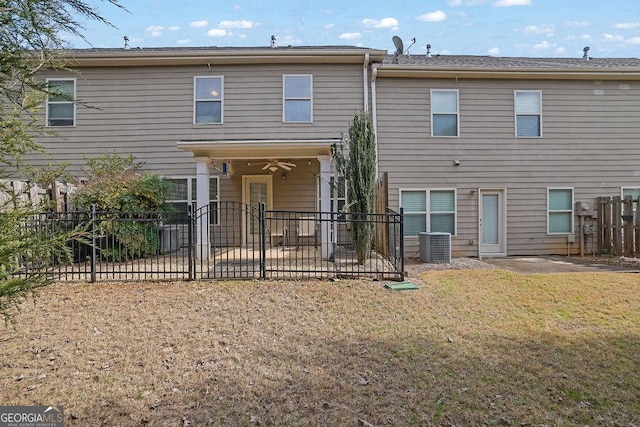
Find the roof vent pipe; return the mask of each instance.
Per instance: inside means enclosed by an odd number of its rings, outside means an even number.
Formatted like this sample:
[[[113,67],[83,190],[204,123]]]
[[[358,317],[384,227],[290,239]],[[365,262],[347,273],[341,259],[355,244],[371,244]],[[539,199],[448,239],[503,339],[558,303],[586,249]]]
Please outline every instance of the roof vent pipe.
[[[426,47],[426,57],[430,57],[431,51],[431,44],[427,44]]]
[[[589,60],[588,52],[590,48],[591,47],[587,46],[583,48],[583,59],[585,60]]]
[[[271,48],[276,48],[277,46],[276,42],[276,38],[275,35],[272,35],[271,38]]]

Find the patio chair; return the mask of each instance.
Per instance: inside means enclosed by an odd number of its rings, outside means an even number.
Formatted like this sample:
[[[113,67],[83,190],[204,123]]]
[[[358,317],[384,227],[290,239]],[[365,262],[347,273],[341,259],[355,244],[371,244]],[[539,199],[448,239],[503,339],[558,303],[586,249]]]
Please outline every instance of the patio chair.
[[[270,247],[278,246],[282,246],[283,248],[288,245],[288,229],[286,225],[282,226],[282,221],[276,221],[272,223],[272,227],[266,229],[266,233],[269,239],[269,243]]]
[[[296,250],[298,250],[301,244],[304,239],[313,239],[314,247],[318,247],[318,234],[316,225],[316,221],[315,217],[300,217],[297,222],[296,243]]]

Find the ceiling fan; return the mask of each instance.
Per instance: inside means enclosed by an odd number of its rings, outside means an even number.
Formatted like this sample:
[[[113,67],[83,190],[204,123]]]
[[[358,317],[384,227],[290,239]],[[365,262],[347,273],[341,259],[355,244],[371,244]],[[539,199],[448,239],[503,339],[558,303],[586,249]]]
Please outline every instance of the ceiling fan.
[[[270,159],[262,169],[263,170],[269,169],[271,172],[275,172],[278,168],[281,168],[288,171],[292,169],[292,167],[296,167],[297,166],[293,163],[288,162],[280,161],[276,159]]]

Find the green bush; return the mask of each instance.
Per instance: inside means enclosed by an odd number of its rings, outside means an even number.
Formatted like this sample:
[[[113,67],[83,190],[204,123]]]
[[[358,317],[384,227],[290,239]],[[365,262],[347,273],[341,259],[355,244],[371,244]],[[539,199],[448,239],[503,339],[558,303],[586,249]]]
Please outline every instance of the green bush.
[[[99,215],[97,230],[104,238],[106,245],[101,245],[101,256],[107,260],[121,261],[157,255],[159,251],[158,217],[148,213],[169,211],[172,207],[165,202],[170,189],[171,183],[156,174],[142,171],[142,163],[136,162],[133,155],[121,156],[114,151],[95,158],[85,159],[88,166],[84,171],[88,178],[74,196],[74,203],[77,209],[83,211],[91,211],[91,205],[95,205]]]

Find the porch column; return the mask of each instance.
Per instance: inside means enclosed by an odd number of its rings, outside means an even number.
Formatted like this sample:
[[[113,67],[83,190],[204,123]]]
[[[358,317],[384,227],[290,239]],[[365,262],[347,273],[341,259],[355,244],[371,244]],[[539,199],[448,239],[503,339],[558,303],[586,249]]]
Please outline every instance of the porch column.
[[[210,256],[210,237],[209,226],[210,222],[209,217],[212,213],[208,209],[209,201],[209,182],[210,178],[209,171],[209,159],[205,157],[196,157],[196,206],[197,210],[196,243],[196,256],[202,260],[208,260]]]
[[[331,236],[331,226],[330,221],[331,217],[330,213],[331,209],[330,199],[331,189],[330,183],[331,173],[331,156],[327,155],[317,156],[320,163],[320,209],[322,213],[321,216],[321,253],[323,259],[327,259],[332,255],[333,247]]]

